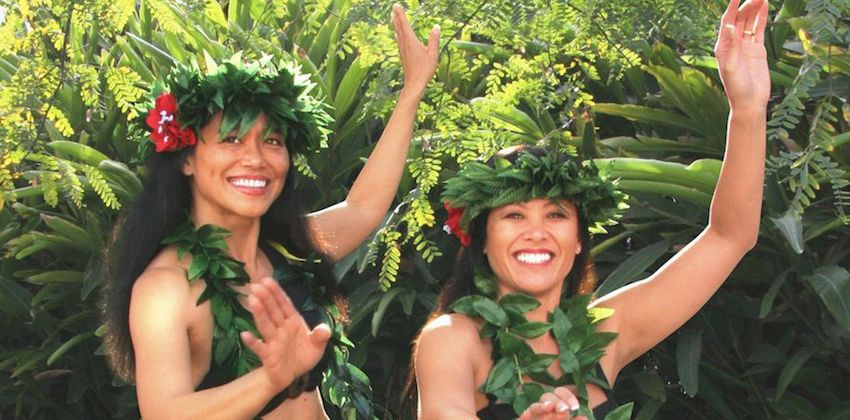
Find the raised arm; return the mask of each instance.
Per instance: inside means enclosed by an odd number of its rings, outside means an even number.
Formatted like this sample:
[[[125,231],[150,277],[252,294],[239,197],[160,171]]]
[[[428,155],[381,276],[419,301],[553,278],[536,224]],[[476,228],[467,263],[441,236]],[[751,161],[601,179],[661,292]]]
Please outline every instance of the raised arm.
[[[224,385],[195,392],[196,372],[201,369],[199,361],[191,359],[191,346],[188,332],[192,319],[197,317],[198,310],[183,271],[175,269],[150,269],[135,283],[130,310],[130,324],[136,359],[136,383],[140,410],[144,419],[250,419],[257,415],[274,396],[318,362],[330,334],[329,328],[323,324],[310,331],[280,288],[273,282],[265,281],[263,286],[252,287],[249,304],[258,328],[266,340],[260,341],[242,334],[249,347],[262,359],[262,366]]]
[[[396,106],[378,142],[364,167],[356,179],[344,201],[330,207],[308,215],[309,226],[319,247],[334,260],[339,260],[356,249],[374,230],[385,216],[392,202],[403,172],[413,128],[417,108],[426,87],[436,70],[439,42],[439,28],[435,26],[431,31],[427,47],[417,39],[400,6],[393,7],[393,23],[404,73],[404,84]]]
[[[755,245],[758,235],[762,198],[766,135],[766,105],[771,91],[764,43],[764,31],[767,20],[768,5],[766,0],[749,0],[739,8],[740,0],[732,0],[722,19],[715,51],[721,77],[730,105],[725,156],[711,205],[709,224],[703,232],[648,279],[632,284],[599,299],[594,305],[615,308],[615,314],[601,325],[603,329],[620,333],[601,362],[611,378],[615,377],[623,366],[658,343],[690,319],[718,289],[740,260]]]

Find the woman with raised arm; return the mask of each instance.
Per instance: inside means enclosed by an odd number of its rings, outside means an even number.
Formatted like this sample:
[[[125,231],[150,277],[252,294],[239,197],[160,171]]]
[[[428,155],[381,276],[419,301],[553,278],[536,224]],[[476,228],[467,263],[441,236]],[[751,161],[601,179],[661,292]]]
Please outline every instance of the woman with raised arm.
[[[109,257],[104,305],[109,353],[116,373],[136,384],[140,412],[145,419],[232,419],[257,417],[299,419],[327,418],[317,388],[326,364],[339,363],[326,352],[341,342],[328,324],[334,321],[322,308],[324,303],[333,312],[333,283],[326,261],[337,261],[357,248],[378,225],[391,204],[403,170],[418,104],[437,65],[439,30],[435,26],[426,46],[419,42],[399,6],[394,8],[392,17],[404,72],[404,85],[394,111],[378,143],[343,202],[305,217],[292,187],[297,172],[292,169],[294,155],[315,148],[322,141],[329,118],[321,104],[308,95],[309,82],[292,66],[267,59],[245,64],[237,57],[201,72],[196,66],[178,66],[154,93],[157,103],[145,120],[157,150],[147,159],[148,177],[141,198],[117,226]]]
[[[703,232],[651,276],[592,301],[573,297],[585,272],[589,252],[588,227],[610,223],[623,196],[591,165],[582,165],[546,150],[518,148],[498,155],[487,164],[470,163],[448,182],[443,196],[450,214],[447,227],[462,240],[455,270],[442,291],[435,313],[417,340],[414,361],[419,413],[421,419],[511,418],[536,419],[603,418],[614,406],[607,384],[614,384],[622,368],[679,328],[705,304],[758,239],[765,154],[766,106],[771,88],[763,43],[768,10],[767,0],[731,1],[722,19],[715,51],[723,84],[730,106],[725,157],[711,205],[709,222]]]

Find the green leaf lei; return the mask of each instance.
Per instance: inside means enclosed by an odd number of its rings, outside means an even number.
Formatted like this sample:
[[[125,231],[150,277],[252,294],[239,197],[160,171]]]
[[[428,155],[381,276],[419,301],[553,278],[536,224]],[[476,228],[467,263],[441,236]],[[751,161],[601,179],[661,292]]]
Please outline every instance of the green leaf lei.
[[[209,299],[215,323],[212,356],[215,364],[221,367],[222,374],[230,378],[241,376],[260,365],[260,360],[255,354],[245,347],[239,336],[239,331],[250,331],[259,337],[251,313],[237,300],[242,295],[232,287],[250,282],[243,263],[230,257],[225,239],[232,234],[225,229],[212,225],[203,225],[196,230],[190,218],[176,230],[174,234],[164,239],[162,245],[176,245],[179,259],[189,253],[192,257],[187,276],[191,284],[201,278],[207,285],[197,302],[198,306]],[[313,281],[317,261],[312,257],[295,261],[288,258],[291,270],[275,270],[274,276],[280,283],[297,282],[308,286],[310,295],[302,310],[318,309],[324,323],[331,327],[332,333],[329,345],[334,346],[321,386],[323,394],[328,401],[339,408],[345,418],[373,418],[369,378],[355,366],[348,363],[349,351],[355,345],[346,337],[337,306],[325,299],[324,290]]]
[[[201,127],[220,111],[224,112],[219,131],[222,136],[237,128],[240,136],[247,132],[261,113],[266,114],[267,130],[279,132],[284,136],[291,153],[304,154],[327,147],[328,126],[333,118],[327,113],[328,105],[308,95],[315,85],[309,81],[309,75],[300,73],[298,67],[290,60],[273,61],[272,56],[265,56],[258,60],[243,62],[241,54],[237,54],[219,64],[207,55],[205,64],[206,72],[202,71],[198,63],[194,61],[189,65],[177,64],[163,81],[153,83],[150,99],[138,105],[138,114],[144,117],[152,107],[154,99],[164,91],[168,91],[175,97],[178,107],[178,120],[182,126],[193,128],[198,135]],[[140,117],[139,125],[144,126],[143,117]],[[140,142],[145,146],[149,142]]]
[[[585,218],[591,231],[604,231],[603,226],[614,224],[622,210],[628,207],[625,203],[627,196],[616,188],[616,182],[607,179],[592,162],[582,165],[571,159],[564,159],[555,153],[539,156],[529,153],[522,153],[514,164],[502,157],[496,157],[492,167],[482,162],[470,162],[455,176],[447,181],[442,197],[452,208],[464,208],[460,224],[463,230],[468,232],[470,222],[485,210],[499,207],[507,204],[526,201],[536,198],[547,198],[551,200],[567,199],[572,201]]]
[[[530,322],[524,314],[539,307],[541,302],[523,293],[507,294],[496,300],[496,279],[487,269],[477,269],[474,283],[482,294],[470,295],[459,299],[450,306],[453,311],[481,319],[483,323],[480,332],[480,337],[491,339],[493,351],[493,366],[480,392],[493,395],[502,403],[511,404],[517,416],[555,387],[571,384],[577,387],[580,406],[578,414],[586,416],[591,420],[596,419],[588,405],[587,383],[593,383],[605,389],[610,388],[606,380],[597,376],[595,367],[605,352],[605,348],[618,334],[596,331],[596,323],[611,315],[612,311],[600,308],[590,309],[591,295],[580,295],[564,299],[550,315],[548,322]],[[525,340],[542,336],[548,332],[553,335],[560,349],[557,355],[535,353]],[[628,419],[631,413],[630,404],[618,408],[607,416],[606,420]],[[546,369],[556,360],[564,373],[558,378],[552,377]]]

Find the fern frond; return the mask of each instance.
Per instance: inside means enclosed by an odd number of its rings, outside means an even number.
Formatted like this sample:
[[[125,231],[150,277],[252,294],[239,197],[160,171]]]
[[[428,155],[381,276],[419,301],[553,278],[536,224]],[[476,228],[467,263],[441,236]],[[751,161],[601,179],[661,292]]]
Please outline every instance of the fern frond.
[[[138,115],[135,109],[136,103],[146,91],[134,85],[141,81],[141,77],[134,71],[128,67],[117,67],[115,68],[109,68],[106,73],[106,80],[108,89],[113,93],[115,101],[123,112],[127,114],[128,121],[135,119]]]
[[[106,179],[98,168],[88,165],[83,165],[82,168],[88,180],[88,183],[106,206],[111,209],[118,210],[121,208],[121,204],[112,189],[108,184]]]
[[[46,119],[51,122],[59,133],[66,137],[72,136],[75,132],[68,119],[62,110],[57,107],[47,103],[44,103],[41,108],[41,113],[44,114]]]
[[[79,178],[73,164],[63,159],[58,159],[57,157],[56,161],[59,170],[60,178],[58,179],[60,188],[67,199],[77,207],[80,208],[83,206],[83,200],[85,193],[84,187],[82,182]]]
[[[299,173],[306,177],[314,180],[318,178],[316,173],[312,169],[309,165],[309,163],[305,155],[298,153],[293,156],[293,164],[298,172]]]
[[[183,26],[182,20],[178,15],[177,11],[174,10],[172,4],[166,0],[146,0],[146,4],[150,9],[151,13],[156,21],[164,31],[174,35],[183,36],[187,36]]]

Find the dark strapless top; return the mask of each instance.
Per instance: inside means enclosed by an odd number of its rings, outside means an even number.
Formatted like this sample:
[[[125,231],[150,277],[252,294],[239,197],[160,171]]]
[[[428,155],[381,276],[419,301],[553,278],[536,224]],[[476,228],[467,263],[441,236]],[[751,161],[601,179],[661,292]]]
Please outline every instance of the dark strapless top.
[[[320,362],[311,370],[296,380],[292,384],[277,395],[269,402],[259,415],[267,414],[287,399],[296,397],[305,392],[310,392],[316,389],[320,385],[323,373],[326,369],[332,351],[332,346],[327,346]],[[317,307],[308,303],[310,299],[310,292],[305,284],[298,282],[281,282],[277,279],[283,289],[306,322],[311,329],[322,322],[322,315]],[[213,356],[208,372],[196,390],[201,390],[223,385],[236,379],[234,373],[228,369],[224,369],[216,364]],[[297,270],[298,268],[289,263],[283,255],[268,244],[265,240],[261,240],[259,246],[270,261],[275,273],[281,270]],[[215,334],[212,341],[216,340]],[[215,348],[214,342],[211,348]]]
[[[483,420],[505,420],[514,419],[518,417],[515,413],[511,405],[497,402],[496,397],[491,394],[487,394],[488,401],[488,405],[477,412],[477,417]],[[592,410],[595,418],[598,420],[602,420],[612,411],[617,407],[613,393],[610,389],[602,388],[607,400],[598,405]],[[602,370],[601,365],[596,364],[597,375],[604,380],[606,378]]]

